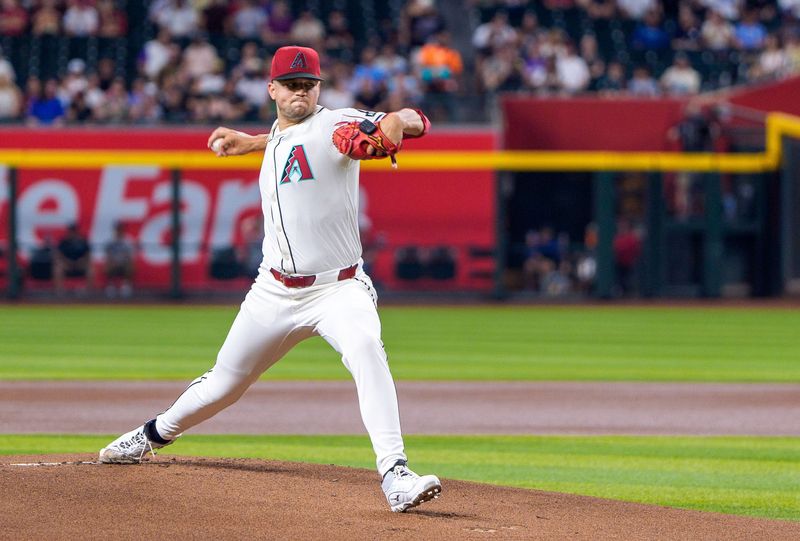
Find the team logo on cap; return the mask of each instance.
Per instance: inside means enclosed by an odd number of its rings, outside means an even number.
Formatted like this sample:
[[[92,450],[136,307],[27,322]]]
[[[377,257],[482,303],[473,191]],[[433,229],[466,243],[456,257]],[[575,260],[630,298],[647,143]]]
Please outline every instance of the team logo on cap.
[[[302,52],[298,52],[295,57],[290,66],[290,69],[306,69],[307,65],[304,53]]]
[[[286,163],[283,169],[283,173],[280,182],[282,184],[306,180],[310,180],[314,178],[310,168],[306,154],[302,145],[295,145],[290,152]]]

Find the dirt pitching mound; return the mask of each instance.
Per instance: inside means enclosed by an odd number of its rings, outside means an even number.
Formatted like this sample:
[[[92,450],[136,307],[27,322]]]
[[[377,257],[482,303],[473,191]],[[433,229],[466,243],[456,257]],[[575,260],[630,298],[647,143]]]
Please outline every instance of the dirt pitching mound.
[[[481,539],[705,539],[745,539],[794,540],[800,538],[800,524],[680,510],[555,493],[444,480],[442,497],[403,514],[389,512],[374,472],[361,469],[246,459],[176,458],[161,456],[139,466],[96,465],[94,455],[63,456],[0,457],[0,539],[162,539],[166,538],[380,540]]]

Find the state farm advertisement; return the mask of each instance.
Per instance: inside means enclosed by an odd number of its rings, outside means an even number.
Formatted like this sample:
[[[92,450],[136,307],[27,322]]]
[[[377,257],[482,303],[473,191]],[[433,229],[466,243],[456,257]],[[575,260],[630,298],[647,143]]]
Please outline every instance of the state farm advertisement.
[[[364,236],[365,254],[373,278],[387,289],[490,289],[491,261],[471,259],[472,248],[491,248],[494,244],[494,175],[486,172],[402,172],[402,158],[399,171],[366,171],[362,172],[360,221]],[[136,247],[135,285],[144,289],[169,288],[172,257],[171,171],[153,165],[108,166],[101,169],[19,169],[16,204],[18,253],[24,268],[34,248],[48,242],[56,245],[68,224],[77,223],[92,245],[92,256],[101,279],[104,247],[114,234],[114,224],[124,223],[126,234]],[[262,219],[256,170],[186,170],[181,171],[181,220],[180,237],[181,285],[185,290],[247,288],[247,275],[231,280],[211,276],[212,255],[228,248],[245,255],[254,244],[252,225]],[[447,247],[455,259],[456,267],[452,279],[435,280],[423,275],[412,279],[397,276],[398,253],[410,246],[419,248],[423,258],[436,247]],[[5,246],[8,232],[8,170],[0,164],[0,238]],[[482,147],[491,144],[492,139],[484,136]],[[145,132],[133,138],[147,137]]]

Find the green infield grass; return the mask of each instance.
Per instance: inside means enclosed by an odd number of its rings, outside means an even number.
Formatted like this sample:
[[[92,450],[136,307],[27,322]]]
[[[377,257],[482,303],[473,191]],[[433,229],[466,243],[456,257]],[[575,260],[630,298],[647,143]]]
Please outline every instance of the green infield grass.
[[[800,467],[800,438],[757,437],[513,436],[409,436],[405,438],[411,460],[410,465],[419,472],[430,472],[446,478],[563,492],[691,509],[773,518],[800,520]],[[258,458],[374,468],[374,458],[366,436],[188,436],[161,453],[166,456],[175,455]],[[115,436],[0,435],[0,454],[39,455],[66,453],[94,453]]]
[[[395,378],[409,380],[515,380],[769,382],[799,382],[800,376],[800,311],[784,309],[665,307],[588,307],[584,306],[524,307],[458,307],[382,307],[383,338]],[[210,367],[235,315],[236,307],[204,306],[5,306],[0,306],[0,379],[192,379]],[[265,376],[276,379],[349,379],[335,352],[320,337],[303,342]]]

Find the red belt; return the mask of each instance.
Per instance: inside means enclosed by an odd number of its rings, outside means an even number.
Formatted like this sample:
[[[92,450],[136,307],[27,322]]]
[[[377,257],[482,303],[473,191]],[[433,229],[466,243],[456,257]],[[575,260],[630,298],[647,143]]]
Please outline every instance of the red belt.
[[[271,267],[270,271],[274,278],[289,288],[301,288],[308,287],[314,284],[317,278],[317,275],[302,275],[298,276],[285,274]],[[356,275],[358,264],[356,264],[339,271],[336,281],[340,281],[352,278]]]

